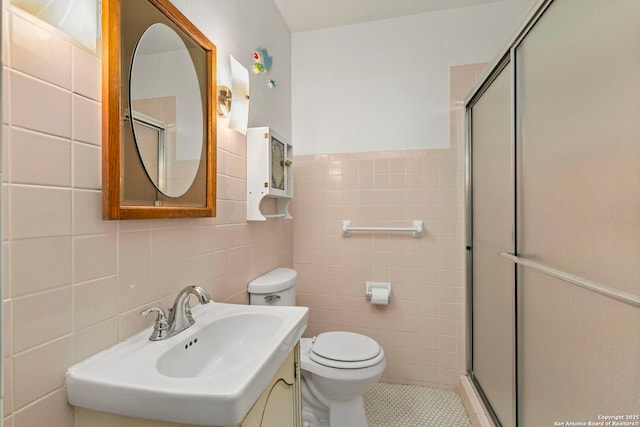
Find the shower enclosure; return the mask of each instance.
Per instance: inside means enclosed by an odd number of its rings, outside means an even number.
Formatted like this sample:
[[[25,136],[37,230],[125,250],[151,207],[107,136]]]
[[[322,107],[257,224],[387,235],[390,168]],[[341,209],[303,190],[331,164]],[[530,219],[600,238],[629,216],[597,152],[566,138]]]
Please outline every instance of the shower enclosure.
[[[468,372],[496,423],[503,426],[533,427],[575,425],[640,425],[640,203],[640,0],[545,0],[538,3],[501,58],[493,64],[467,101],[468,153],[468,179],[467,246],[469,313]]]

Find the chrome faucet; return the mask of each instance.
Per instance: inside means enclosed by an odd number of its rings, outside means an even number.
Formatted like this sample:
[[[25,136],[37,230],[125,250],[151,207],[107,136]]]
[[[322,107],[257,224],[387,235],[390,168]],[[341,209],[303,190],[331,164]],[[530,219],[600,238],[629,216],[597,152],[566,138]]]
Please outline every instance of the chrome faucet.
[[[195,323],[191,311],[191,307],[189,304],[189,299],[191,295],[195,295],[201,304],[209,303],[211,299],[210,296],[205,289],[199,286],[187,286],[179,292],[176,298],[167,318],[163,309],[157,307],[153,307],[141,312],[141,316],[146,316],[152,313],[157,313],[158,315],[154,326],[154,330],[149,339],[153,341],[166,339],[175,335],[183,331]]]
[[[195,323],[191,312],[191,308],[189,305],[189,299],[191,295],[197,296],[200,303],[205,304],[210,302],[210,296],[204,288],[197,286],[187,286],[179,292],[169,313],[168,321],[169,329],[169,336],[172,336],[181,332]]]

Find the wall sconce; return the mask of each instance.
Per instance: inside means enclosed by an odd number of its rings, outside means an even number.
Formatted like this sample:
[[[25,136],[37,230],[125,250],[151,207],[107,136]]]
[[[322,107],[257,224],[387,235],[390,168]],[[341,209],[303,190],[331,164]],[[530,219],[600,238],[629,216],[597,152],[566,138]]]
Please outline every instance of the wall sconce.
[[[219,116],[224,118],[228,118],[231,110],[232,92],[230,88],[226,86],[218,86],[218,100],[217,111]]]
[[[249,110],[249,102],[250,98],[249,91],[249,71],[244,67],[232,56],[230,56],[232,83],[232,111],[228,127],[245,135],[247,130]]]
[[[51,1],[35,0],[11,0],[11,4],[25,11],[64,32],[91,50],[95,51],[96,45],[98,23],[97,4],[96,0]]]
[[[248,123],[249,103],[250,98],[249,91],[249,71],[239,63],[233,56],[229,55],[226,62],[226,57],[218,59],[218,82],[221,84],[218,86],[217,109],[221,124],[246,135]]]

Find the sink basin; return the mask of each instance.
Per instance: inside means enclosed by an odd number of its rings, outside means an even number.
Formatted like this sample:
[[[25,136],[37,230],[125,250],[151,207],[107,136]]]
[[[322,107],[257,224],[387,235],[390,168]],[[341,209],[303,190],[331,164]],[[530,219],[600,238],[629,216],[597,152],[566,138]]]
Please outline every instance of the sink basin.
[[[232,425],[240,422],[257,399],[301,336],[307,324],[308,308],[302,307],[236,305],[211,302],[193,307],[194,325],[176,336],[160,341],[148,341],[151,329],[146,330],[69,368],[66,374],[67,399],[71,405],[134,417],[197,425],[218,426]]]
[[[271,338],[272,333],[282,326],[284,318],[274,313],[245,313],[236,314],[220,319],[215,320],[200,329],[190,340],[191,345],[175,346],[158,358],[157,367],[161,374],[171,377],[180,377],[184,378],[211,375],[220,372],[230,373],[250,369],[250,365],[258,363],[261,356],[262,350]]]

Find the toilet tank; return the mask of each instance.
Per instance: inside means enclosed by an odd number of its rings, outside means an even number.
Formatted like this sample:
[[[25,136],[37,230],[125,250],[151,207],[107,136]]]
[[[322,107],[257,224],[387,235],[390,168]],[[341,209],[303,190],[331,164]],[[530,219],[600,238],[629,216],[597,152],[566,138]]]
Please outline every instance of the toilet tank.
[[[291,306],[295,306],[295,285],[297,274],[295,270],[288,268],[277,268],[263,275],[258,277],[250,282],[248,286],[248,291],[250,295],[250,305],[268,305]]]

